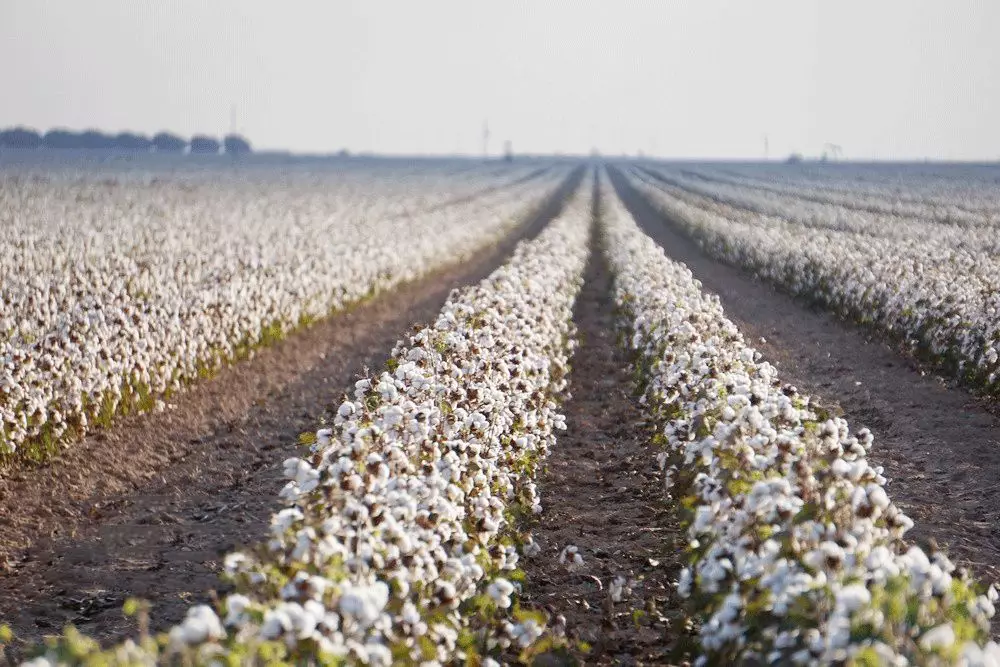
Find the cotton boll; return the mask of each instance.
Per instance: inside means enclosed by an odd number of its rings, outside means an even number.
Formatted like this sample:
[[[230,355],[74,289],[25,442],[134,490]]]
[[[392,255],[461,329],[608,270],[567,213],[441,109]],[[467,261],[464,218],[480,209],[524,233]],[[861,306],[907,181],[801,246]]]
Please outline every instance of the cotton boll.
[[[506,609],[511,605],[510,595],[514,592],[514,587],[508,580],[501,578],[496,578],[487,588],[487,594],[494,602],[498,607]]]
[[[537,556],[541,551],[541,547],[529,536],[523,548],[523,552],[526,557],[532,558]]]
[[[931,629],[923,634],[919,639],[920,646],[927,650],[934,650],[949,647],[955,643],[956,636],[953,627],[949,624],[944,624]]]
[[[246,595],[234,594],[226,597],[226,605],[227,615],[225,621],[225,625],[230,626],[240,626],[247,618],[245,612],[252,602]]]
[[[198,605],[189,609],[184,621],[179,625],[174,627],[169,634],[171,643],[181,643],[189,645],[195,645],[210,640],[217,640],[225,637],[225,632],[219,619],[211,608],[206,605]]]
[[[582,556],[579,552],[579,548],[574,545],[568,545],[560,552],[559,559],[559,563],[570,569],[576,569],[583,565],[584,561]]]

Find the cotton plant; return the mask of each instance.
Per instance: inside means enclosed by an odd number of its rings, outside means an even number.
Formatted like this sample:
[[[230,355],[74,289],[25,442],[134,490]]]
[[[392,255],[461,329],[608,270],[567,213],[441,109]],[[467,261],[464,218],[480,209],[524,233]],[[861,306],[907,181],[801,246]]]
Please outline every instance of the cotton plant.
[[[943,551],[927,552],[906,542],[905,533],[914,523],[890,500],[883,471],[866,460],[874,439],[868,430],[852,431],[847,421],[829,414],[808,397],[786,384],[725,316],[717,297],[706,294],[685,265],[672,261],[642,232],[603,180],[602,232],[614,278],[613,292],[628,347],[634,351],[644,390],[641,400],[659,425],[654,456],[666,473],[666,493],[682,513],[688,565],[681,571],[678,590],[699,623],[700,664],[727,661],[814,665],[851,661],[867,664],[996,664],[1000,648],[989,639],[996,594],[957,569]]]
[[[502,237],[552,193],[568,172],[559,168],[526,180],[522,171],[474,171],[468,176],[438,170],[361,168],[352,170],[292,169],[287,173],[264,170],[157,173],[144,181],[134,174],[25,173],[0,170],[0,432],[0,462],[43,458],[95,426],[106,425],[119,414],[155,409],[162,399],[297,328],[468,256]]]
[[[534,475],[565,422],[557,401],[566,388],[569,358],[575,347],[572,311],[589,251],[590,217],[589,187],[584,186],[537,239],[520,244],[510,260],[479,284],[452,293],[434,323],[399,340],[384,371],[359,380],[322,429],[316,430],[309,455],[282,462],[287,482],[280,495],[283,506],[272,516],[269,537],[255,549],[228,554],[223,564],[236,589],[216,607],[192,606],[185,620],[154,642],[122,645],[102,654],[80,649],[79,638],[68,635],[38,658],[55,662],[75,654],[117,662],[117,655],[138,651],[142,661],[177,660],[209,665],[219,661],[265,661],[279,657],[294,662],[436,665],[463,661],[481,665],[535,648],[545,631],[545,617],[519,607],[521,552],[520,517],[530,516],[540,501]]]

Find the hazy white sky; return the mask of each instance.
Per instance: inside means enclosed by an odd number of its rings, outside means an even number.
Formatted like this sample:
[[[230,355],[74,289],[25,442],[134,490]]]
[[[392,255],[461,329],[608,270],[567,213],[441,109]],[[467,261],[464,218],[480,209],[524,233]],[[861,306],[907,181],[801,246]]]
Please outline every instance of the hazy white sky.
[[[144,0],[94,2],[31,0],[0,0],[0,61],[4,63],[0,124],[116,130],[225,133],[235,104],[238,128],[259,147],[323,153],[340,149],[397,153],[479,153],[483,120],[489,119],[493,152],[508,138],[519,152],[636,153],[698,157],[761,157],[767,133],[772,157],[795,151],[816,155],[831,141],[852,158],[1000,159],[1000,3],[990,0],[702,0],[633,2],[563,1],[486,2],[478,0],[275,2],[268,0]]]

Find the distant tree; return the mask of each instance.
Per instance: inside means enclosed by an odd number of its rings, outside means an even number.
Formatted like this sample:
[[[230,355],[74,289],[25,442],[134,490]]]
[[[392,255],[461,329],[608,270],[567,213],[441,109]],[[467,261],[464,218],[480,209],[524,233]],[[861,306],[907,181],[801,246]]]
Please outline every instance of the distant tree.
[[[200,154],[218,154],[221,148],[220,143],[217,139],[203,135],[195,135],[190,142],[190,152]]]
[[[180,137],[166,132],[160,132],[153,137],[152,142],[154,147],[157,152],[182,152],[189,143]]]
[[[153,145],[151,140],[143,135],[126,132],[113,136],[94,130],[79,133],[64,129],[57,128],[46,132],[42,139],[43,147],[54,149],[76,149],[123,150],[137,152],[148,152]]]
[[[252,149],[249,141],[240,135],[231,134],[225,136],[223,143],[225,152],[229,154],[251,153]]]
[[[66,129],[55,128],[48,131],[42,136],[42,144],[45,148],[56,149],[72,149],[81,148],[82,144],[80,134]]]
[[[786,160],[786,164],[800,164],[803,160],[803,156],[798,153],[791,153]]]
[[[153,146],[153,142],[146,136],[128,132],[124,132],[114,136],[113,141],[116,149],[125,151],[136,152],[149,152]]]
[[[109,150],[115,148],[114,138],[97,130],[87,130],[79,135],[80,144],[82,148],[89,149]]]
[[[0,131],[0,147],[26,149],[34,149],[40,147],[42,143],[42,136],[36,131],[28,128],[20,127],[16,127]]]

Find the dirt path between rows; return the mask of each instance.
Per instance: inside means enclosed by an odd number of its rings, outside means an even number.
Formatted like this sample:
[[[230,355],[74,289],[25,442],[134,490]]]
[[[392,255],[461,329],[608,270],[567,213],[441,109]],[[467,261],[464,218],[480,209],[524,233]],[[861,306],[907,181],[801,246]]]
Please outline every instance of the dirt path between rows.
[[[727,313],[753,345],[781,370],[782,377],[829,404],[839,404],[853,428],[869,427],[876,437],[871,460],[886,467],[890,495],[917,523],[909,537],[921,544],[932,538],[947,549],[957,563],[970,567],[987,582],[1000,580],[1000,533],[994,529],[1000,520],[1000,420],[996,415],[996,404],[978,398],[924,368],[872,332],[855,327],[756,280],[743,271],[712,260],[649,205],[612,169],[612,181],[642,228],[665,249],[669,256],[686,264],[711,292],[718,294]]]
[[[265,535],[270,514],[276,509],[283,459],[298,452],[298,434],[314,429],[329,406],[335,406],[363,369],[381,367],[395,342],[414,324],[432,320],[453,288],[480,280],[507,258],[517,241],[535,236],[560,209],[563,199],[579,185],[583,168],[574,171],[543,207],[508,238],[462,264],[442,271],[300,332],[173,399],[173,410],[124,419],[112,429],[90,435],[44,468],[22,470],[0,481],[0,541],[4,571],[0,578],[0,623],[10,623],[19,638],[28,640],[59,631],[68,622],[103,640],[134,632],[131,623],[122,617],[121,606],[129,595],[152,601],[155,630],[179,621],[192,601],[206,599],[208,590],[217,587],[221,556],[238,545],[253,543]]]
[[[608,267],[599,248],[594,248],[574,313],[581,343],[572,360],[571,397],[564,406],[567,426],[548,456],[539,484],[543,513],[530,530],[542,553],[522,561],[526,576],[524,603],[547,611],[574,644],[585,642],[592,647],[588,655],[574,650],[577,658],[587,664],[666,664],[683,617],[672,581],[676,580],[680,565],[680,544],[675,543],[679,533],[669,506],[664,500],[662,478],[648,445],[652,430],[631,392],[630,364],[616,344]],[[559,563],[560,553],[569,545],[577,547],[584,563],[577,568]],[[622,576],[631,590],[617,603],[610,596],[612,582]]]

